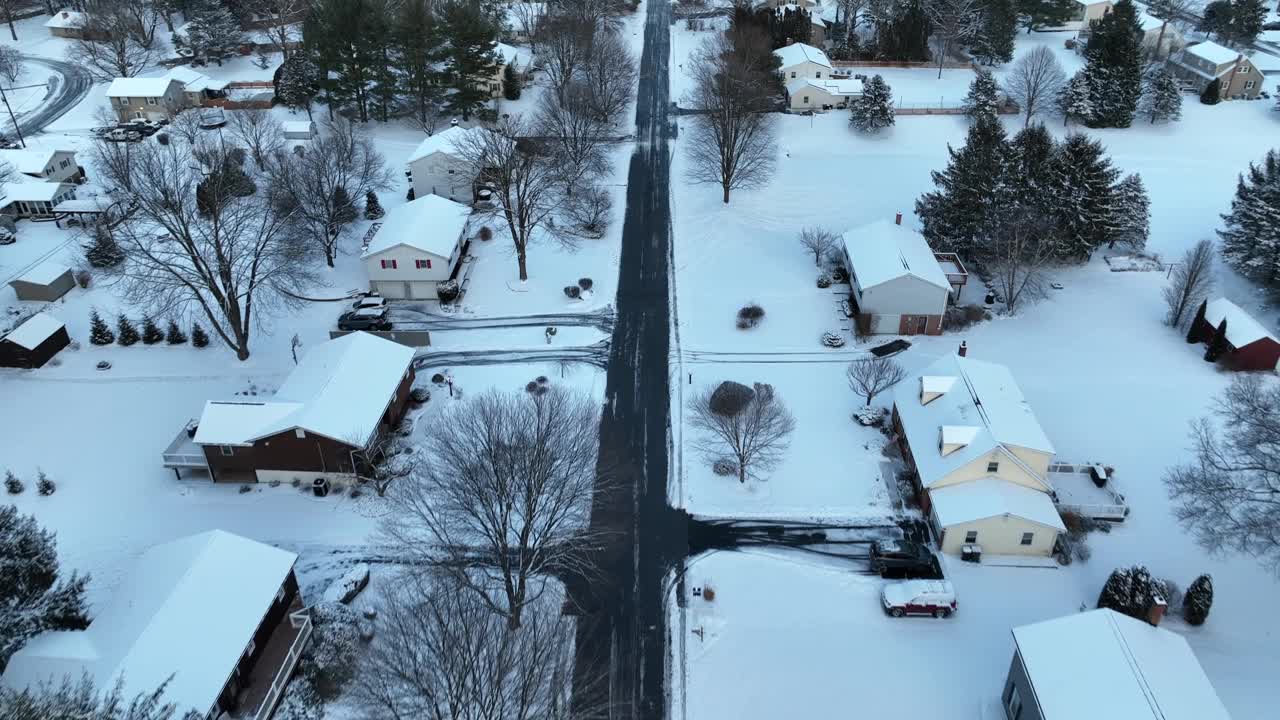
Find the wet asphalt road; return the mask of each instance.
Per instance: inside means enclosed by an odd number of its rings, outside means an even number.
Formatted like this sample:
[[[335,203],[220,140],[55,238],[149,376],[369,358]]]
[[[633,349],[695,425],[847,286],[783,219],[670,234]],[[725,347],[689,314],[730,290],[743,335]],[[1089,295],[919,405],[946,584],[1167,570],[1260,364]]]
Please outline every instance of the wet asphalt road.
[[[93,83],[92,77],[82,68],[67,62],[32,56],[23,56],[23,61],[28,67],[28,76],[34,73],[33,65],[49,69],[49,75],[58,75],[57,84],[52,93],[37,109],[20,117],[18,123],[24,138],[39,133],[48,125],[64,115],[84,99]],[[5,113],[1,126],[5,135],[12,134],[13,126]]]

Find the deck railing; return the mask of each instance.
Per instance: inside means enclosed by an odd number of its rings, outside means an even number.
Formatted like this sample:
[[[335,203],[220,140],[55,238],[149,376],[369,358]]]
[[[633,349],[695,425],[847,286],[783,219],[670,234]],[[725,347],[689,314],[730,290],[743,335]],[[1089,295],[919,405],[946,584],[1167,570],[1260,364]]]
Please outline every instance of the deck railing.
[[[268,720],[287,685],[313,629],[311,616],[307,608],[290,614],[289,618],[290,624],[300,632],[292,644],[273,680],[271,686],[254,716],[252,720]]]

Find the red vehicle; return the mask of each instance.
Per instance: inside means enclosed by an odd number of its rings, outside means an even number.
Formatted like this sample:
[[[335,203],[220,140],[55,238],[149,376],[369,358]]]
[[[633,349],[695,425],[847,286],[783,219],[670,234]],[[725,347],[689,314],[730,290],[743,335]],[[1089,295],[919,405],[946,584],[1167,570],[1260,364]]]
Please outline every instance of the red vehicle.
[[[901,617],[905,615],[931,615],[937,618],[946,618],[958,610],[954,588],[948,580],[908,580],[904,581],[887,583],[882,590],[882,604],[885,612],[894,617]]]

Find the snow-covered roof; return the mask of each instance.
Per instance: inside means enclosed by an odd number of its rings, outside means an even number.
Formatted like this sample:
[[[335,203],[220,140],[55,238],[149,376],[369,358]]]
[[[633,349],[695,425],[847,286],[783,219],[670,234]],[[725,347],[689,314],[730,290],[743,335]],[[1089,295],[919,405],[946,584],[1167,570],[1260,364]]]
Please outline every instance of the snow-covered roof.
[[[203,715],[213,706],[296,561],[295,554],[216,529],[156,546],[142,554],[109,603],[101,609],[86,630],[43,633],[13,655],[3,677],[3,685],[17,689],[68,677],[74,682],[87,673],[98,688],[109,688],[123,678],[125,697],[153,690],[173,676],[166,688],[165,700],[179,705],[179,714],[192,709]]]
[[[1211,41],[1204,41],[1185,48],[1185,52],[1206,60],[1217,66],[1235,61],[1240,54],[1239,52]]]
[[[224,80],[216,80],[187,66],[178,66],[170,70],[166,76],[183,83],[185,92],[200,92],[206,90],[224,90],[229,86],[229,82]]]
[[[367,258],[397,246],[403,245],[444,258],[450,258],[465,229],[472,210],[466,205],[430,193],[423,197],[393,208],[387,212],[382,224],[362,257]]]
[[[1159,30],[1165,21],[1156,17],[1143,10],[1139,10],[1138,15],[1138,22],[1140,27],[1145,33],[1154,30]],[[1178,32],[1171,22],[1169,26],[1166,30],[1166,35]]]
[[[1012,632],[1043,720],[1073,720],[1079,718],[1124,718],[1128,720],[1227,720],[1231,718],[1184,638],[1175,632],[1105,609],[1099,609],[1015,628]]]
[[[27,350],[34,350],[42,343],[65,326],[63,322],[45,313],[37,313],[29,318],[2,338]]]
[[[356,447],[365,447],[378,429],[383,415],[413,359],[414,349],[364,332],[353,333],[321,343],[305,354],[271,400],[259,402],[208,402],[202,414],[194,440],[199,445],[245,445],[261,438],[298,428]]]
[[[928,394],[940,394],[948,392],[953,388],[958,379],[956,376],[931,376],[927,375],[920,378],[922,391]]]
[[[781,68],[786,68],[806,62],[812,62],[830,68],[831,63],[824,51],[816,47],[801,43],[794,43],[773,51],[773,54],[781,59]]]
[[[970,425],[943,425],[941,428],[941,443],[945,446],[966,446],[975,440],[981,430],[979,427]]]
[[[532,56],[529,50],[504,43],[498,42],[496,45],[495,50],[504,65],[513,65],[518,69],[526,67],[530,64]]]
[[[455,144],[474,133],[485,132],[482,128],[477,127],[469,128],[464,128],[460,126],[453,126],[434,134],[424,139],[405,162],[410,164],[437,152],[443,152],[447,154],[456,155]]]
[[[1051,454],[1055,451],[1006,366],[948,354],[939,358],[914,376],[898,383],[892,390],[896,407],[923,485],[928,488],[955,470],[995,450],[1003,449],[1010,462],[1020,462],[1005,446],[1020,447]],[[943,456],[940,449],[940,431],[948,426],[976,428],[966,445]],[[953,386],[926,404],[921,403],[922,383],[927,378],[955,378]]]
[[[25,182],[21,181],[11,182],[5,185],[0,192],[0,207],[13,202],[49,202],[66,189],[66,184],[58,182],[47,182],[28,178]]]
[[[310,133],[314,131],[314,123],[309,120],[292,120],[282,122],[283,131],[286,133]]]
[[[1224,298],[1218,298],[1207,302],[1205,312],[1205,320],[1215,328],[1225,319],[1227,321],[1226,336],[1229,343],[1237,349],[1267,337],[1276,342],[1276,337],[1247,312],[1232,302]]]
[[[98,196],[88,198],[63,200],[54,206],[55,213],[101,213],[106,212],[112,202],[109,198]]]
[[[933,510],[942,528],[994,517],[1011,516],[1021,518],[1065,533],[1065,528],[1051,498],[1047,493],[996,478],[984,478],[933,489],[929,493]]]
[[[789,82],[786,86],[788,95],[793,95],[808,88],[814,88],[836,96],[854,96],[861,95],[864,89],[862,79],[833,79],[797,78]]]
[[[912,276],[949,291],[951,286],[923,236],[915,231],[889,220],[881,220],[853,228],[842,234],[843,242],[860,288],[864,290],[901,277]]]
[[[6,163],[13,167],[17,172],[28,175],[41,175],[57,153],[64,150],[51,149],[27,148],[29,149],[8,149],[0,150],[0,163]],[[65,152],[74,152],[67,149]]]
[[[40,285],[48,285],[56,281],[70,271],[68,266],[52,260],[48,260],[36,265],[20,276],[18,280],[23,282]]]
[[[58,28],[68,29],[84,27],[87,17],[84,13],[67,8],[58,12],[45,22],[44,26],[50,28]]]
[[[1112,4],[1111,0],[1074,0],[1076,4],[1087,7],[1103,4]]]
[[[106,97],[124,97],[157,98],[165,95],[171,83],[180,81],[168,76],[142,78],[137,77],[119,78],[113,79],[107,90]]]

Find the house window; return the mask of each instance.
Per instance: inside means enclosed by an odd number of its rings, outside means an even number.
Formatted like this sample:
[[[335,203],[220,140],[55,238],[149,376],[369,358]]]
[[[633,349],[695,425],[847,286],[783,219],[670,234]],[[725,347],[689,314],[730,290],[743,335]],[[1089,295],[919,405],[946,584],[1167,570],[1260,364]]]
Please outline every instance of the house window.
[[[1009,720],[1020,720],[1023,706],[1018,687],[1014,684],[1011,689],[1006,707],[1008,714]]]
[[[303,439],[307,436],[303,428],[295,428],[295,434],[296,438]]]
[[[978,532],[973,530],[966,532],[965,539],[964,543],[969,544],[976,543],[978,536]]]
[[[989,461],[987,465],[987,473],[993,473],[998,472],[999,466],[999,461]]]
[[[1250,67],[1246,65],[1239,68],[1239,72],[1242,74],[1246,74],[1250,73]]]
[[[1024,532],[1021,537],[1021,546],[1029,546],[1033,544],[1034,538],[1034,533],[1030,532]]]
[[[381,269],[397,269],[397,261],[394,259],[384,259],[380,261]]]
[[[60,163],[60,168],[64,169],[69,165],[69,161],[65,159],[63,159]]]
[[[816,79],[820,79],[821,77],[821,71],[816,71],[815,73],[815,77]]]
[[[157,99],[155,98],[147,98],[147,100],[146,101],[148,105],[156,105],[157,103]]]
[[[794,71],[792,71],[790,75],[790,76],[792,79],[796,78],[796,72]]]
[[[807,96],[802,96],[802,104],[809,104],[809,97]]]
[[[232,456],[234,453],[234,447],[225,445],[219,446],[221,455],[226,456]]]
[[[1255,86],[1255,81],[1250,80],[1245,83],[1244,88],[1246,90],[1252,90]]]
[[[415,261],[415,267],[418,269],[432,269],[432,261],[429,259],[419,259]]]

